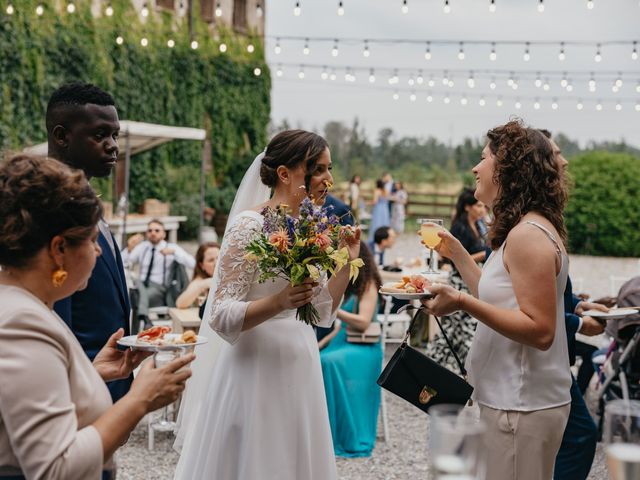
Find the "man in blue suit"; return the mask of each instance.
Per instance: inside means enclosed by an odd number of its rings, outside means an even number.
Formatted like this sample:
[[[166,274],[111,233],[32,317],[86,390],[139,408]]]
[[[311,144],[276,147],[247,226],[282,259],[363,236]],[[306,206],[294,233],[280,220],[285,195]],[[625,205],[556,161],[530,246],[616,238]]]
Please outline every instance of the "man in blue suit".
[[[49,156],[59,160],[74,168],[83,170],[87,178],[109,176],[116,163],[118,155],[118,136],[120,126],[114,100],[110,95],[94,85],[74,83],[62,86],[52,94],[47,107],[46,120]],[[123,266],[118,246],[106,223],[100,220],[98,242],[102,250],[86,288],[55,304],[54,309],[73,331],[91,361],[113,333],[123,327],[125,336],[129,334],[130,306]],[[128,392],[132,378],[123,379],[107,383],[114,403]]]

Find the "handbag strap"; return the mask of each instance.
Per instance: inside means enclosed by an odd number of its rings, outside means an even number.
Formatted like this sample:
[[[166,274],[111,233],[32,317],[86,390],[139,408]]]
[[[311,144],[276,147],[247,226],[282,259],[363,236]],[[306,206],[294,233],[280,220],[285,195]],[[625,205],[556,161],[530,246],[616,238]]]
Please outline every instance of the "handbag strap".
[[[457,353],[442,326],[440,321],[438,317],[434,315],[434,317],[439,327],[441,332],[445,339],[449,348],[453,354],[462,376],[466,379],[467,372]],[[403,339],[402,348],[404,348],[408,343],[409,338],[419,312],[426,310],[422,306],[418,308],[414,306],[409,304],[404,307],[404,310],[416,310],[411,321]]]

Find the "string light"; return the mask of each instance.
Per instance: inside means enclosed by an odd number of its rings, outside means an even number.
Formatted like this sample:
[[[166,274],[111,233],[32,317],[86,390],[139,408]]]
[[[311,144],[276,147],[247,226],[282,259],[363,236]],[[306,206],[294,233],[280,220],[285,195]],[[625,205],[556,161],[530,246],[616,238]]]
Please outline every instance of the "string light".
[[[602,111],[603,107],[601,103],[600,102],[599,100],[598,103],[596,105],[596,110],[598,111]]]
[[[306,39],[305,42],[303,50],[303,54],[305,55],[309,55],[310,53],[310,51],[308,43],[308,39]]]
[[[409,99],[410,97],[410,101],[415,102],[417,98],[415,93],[411,93]]]
[[[582,101],[580,100],[579,100],[576,106],[577,110],[582,110],[584,106],[583,105]]]
[[[485,101],[484,97],[481,97],[478,102],[481,107],[484,107],[486,104],[486,99]]]
[[[338,4],[337,13],[338,16],[343,16],[345,12],[342,0],[340,0]]]
[[[192,41],[190,44],[191,49],[195,50],[198,49],[199,45],[198,41],[196,40],[192,40]],[[225,44],[221,44],[220,47],[220,51],[222,52],[226,51],[226,46]],[[222,48],[224,45],[224,51]]]
[[[112,3],[109,3],[106,8],[105,11],[106,16],[109,17],[113,16],[114,12],[114,10],[111,4]]]
[[[568,83],[567,88],[566,86],[566,90],[567,92],[571,92],[573,91],[573,87],[572,83]]]
[[[256,67],[253,72],[256,77],[260,76],[262,72],[260,68],[258,67]]]
[[[331,81],[335,81],[337,77],[336,78],[335,70],[332,70],[331,74],[330,74],[329,78]]]
[[[254,45],[250,43],[250,44],[247,45],[247,51],[248,53],[252,53],[256,50],[255,49]]]
[[[539,13],[543,13],[545,10],[544,0],[539,0],[539,3],[537,9]]]
[[[427,42],[424,56],[427,61],[431,60],[432,56],[430,46],[430,42]]]
[[[468,87],[473,89],[475,86],[475,80],[473,74],[473,72],[470,72],[470,75],[468,79],[467,78],[467,83]]]
[[[365,39],[364,43],[363,56],[366,58],[370,57],[370,52],[367,39],[366,41]]]
[[[228,47],[227,47],[226,43],[222,42],[224,43],[220,43],[219,47],[219,51],[222,53],[224,53],[226,52]],[[194,48],[194,49],[197,48],[197,42],[194,43],[196,43],[196,47],[195,48],[193,46],[193,41],[192,43],[192,48]]]
[[[618,102],[615,106],[616,111],[621,111],[622,109],[622,105],[619,103]]]
[[[428,103],[432,103],[433,101],[433,97],[431,93],[429,93],[426,99]]]
[[[548,78],[546,78],[544,83],[543,86],[543,90],[545,91],[549,91],[550,89],[550,84]]]
[[[518,99],[515,103],[515,108],[519,110],[520,108],[521,110],[522,105],[520,101]]]
[[[280,54],[282,50],[281,48],[279,39],[277,39],[276,42],[276,44],[274,48],[274,52],[277,56],[278,55]]]
[[[410,76],[407,82],[409,86],[413,86],[415,84],[415,80],[414,80],[413,76]]]
[[[332,49],[331,54],[333,57],[337,57],[339,54],[338,44],[338,40],[336,39],[334,42],[333,48]]]
[[[76,9],[75,5],[73,2],[69,2],[67,5],[66,9],[69,14],[71,14],[75,13]]]
[[[491,13],[495,13],[496,11],[496,7],[495,0],[491,0],[490,3],[489,8],[489,12]]]
[[[408,2],[407,0],[403,0],[403,4],[401,10],[403,14],[407,14],[409,11]]]
[[[623,81],[621,77],[621,74],[618,74],[618,76],[615,81],[615,85],[619,88],[621,88],[623,84]]]
[[[36,8],[35,11],[36,15],[38,16],[42,16],[44,12],[44,8],[42,4],[43,3],[39,3]]]
[[[523,55],[523,59],[526,63],[527,62],[531,59],[530,51],[529,42],[526,42],[526,44],[525,51]]]
[[[146,37],[142,37],[144,38],[141,38],[140,43],[142,47],[147,47],[148,45],[148,39]]]
[[[422,70],[420,70],[416,79],[417,84],[422,85],[424,83],[424,79],[422,74]]]
[[[325,66],[323,69],[321,75],[321,79],[323,80],[327,80],[329,76]]]
[[[601,51],[601,46],[599,42],[597,45],[597,50],[594,58],[595,62],[601,62],[602,58]]]
[[[497,54],[495,48],[495,43],[496,42],[492,43],[492,48],[489,57],[491,61],[496,61],[497,59]]]
[[[587,3],[587,9],[592,10],[594,8],[594,4],[593,0],[588,0]]]
[[[631,59],[634,60],[638,60],[639,54],[638,56],[637,45],[637,41],[634,41],[633,44],[633,49],[631,55]]]
[[[12,3],[9,3],[6,8],[6,11],[7,15],[13,15],[15,11],[14,7],[13,7]]]
[[[568,84],[568,81],[566,77],[566,73],[563,73],[562,79],[561,79],[560,83],[561,87],[566,88]]]
[[[638,112],[640,112],[640,102],[636,102],[635,106],[635,110]]]
[[[566,58],[565,50],[564,46],[564,42],[561,42],[560,47],[560,51],[558,55],[558,59],[563,62]]]
[[[281,67],[279,66],[278,65],[276,72],[277,77],[282,77],[283,75],[283,71]],[[324,73],[326,73],[325,71]]]
[[[394,92],[393,96],[393,100],[397,100],[395,101],[399,100],[399,96],[398,92]]]
[[[596,86],[596,82],[593,76],[593,72],[588,83],[589,91],[591,92],[595,92],[597,87]]]
[[[300,1],[296,1],[293,11],[294,16],[300,16],[302,12],[301,11]]]
[[[460,42],[459,52],[458,53],[457,58],[462,61],[463,60],[465,59],[464,47],[464,43],[462,42]]]
[[[449,104],[451,100],[450,99],[449,95],[447,94],[444,98],[443,100],[445,104]]]
[[[449,0],[445,0],[443,10],[445,14],[449,14],[451,12],[451,8],[449,4]]]
[[[639,80],[636,86],[636,92],[639,93],[640,93],[640,82]]]
[[[432,74],[430,77],[427,83],[429,87],[434,87],[435,83],[435,81]]]
[[[542,84],[542,81],[539,75],[541,75],[538,73],[535,80],[534,84],[537,88],[541,88]]]
[[[369,78],[369,82],[371,83],[375,83],[376,79],[375,76],[374,69],[371,69],[370,71]]]
[[[538,99],[536,99],[533,106],[535,110],[539,110],[540,108],[540,104]]]
[[[496,106],[498,107],[502,107],[503,105],[503,101],[501,97],[499,97],[496,102]]]
[[[262,18],[264,14],[264,11],[260,3],[257,3],[256,8],[256,15],[258,18]]]
[[[146,1],[143,5],[141,12],[141,15],[144,17],[148,17],[149,13],[149,9],[148,8],[147,3]]]
[[[468,102],[467,98],[465,97],[467,96],[463,96],[462,98],[461,96],[460,102],[462,106],[466,106]]]
[[[125,42],[124,41],[123,37],[119,36],[117,37],[116,38],[116,43],[117,45],[121,45]]]
[[[169,39],[167,42],[168,49],[169,48],[174,48],[175,44],[175,41],[173,39]]]
[[[554,97],[552,104],[551,103],[551,107],[553,110],[557,110],[558,108],[557,98],[556,100]]]
[[[298,78],[302,80],[303,79],[305,78],[305,73],[302,67],[301,67],[298,73]]]
[[[496,86],[495,78],[492,78],[490,83],[489,86],[491,90],[495,90],[497,85]]]

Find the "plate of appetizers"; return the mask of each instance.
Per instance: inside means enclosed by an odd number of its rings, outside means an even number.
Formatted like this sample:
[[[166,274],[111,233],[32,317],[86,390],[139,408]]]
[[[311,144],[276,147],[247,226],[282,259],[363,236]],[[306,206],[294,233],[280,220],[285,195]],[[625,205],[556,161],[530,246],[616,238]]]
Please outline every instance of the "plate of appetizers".
[[[148,351],[171,350],[195,347],[195,346],[207,343],[208,339],[205,337],[197,335],[192,330],[188,330],[182,333],[171,333],[171,327],[165,326],[155,326],[140,332],[136,335],[125,336],[116,342],[123,347],[128,347],[134,349]]]
[[[392,296],[395,298],[403,300],[417,300],[431,297],[432,295],[428,289],[433,283],[421,275],[412,275],[410,276],[404,276],[401,281],[386,283],[380,288],[379,293]]]

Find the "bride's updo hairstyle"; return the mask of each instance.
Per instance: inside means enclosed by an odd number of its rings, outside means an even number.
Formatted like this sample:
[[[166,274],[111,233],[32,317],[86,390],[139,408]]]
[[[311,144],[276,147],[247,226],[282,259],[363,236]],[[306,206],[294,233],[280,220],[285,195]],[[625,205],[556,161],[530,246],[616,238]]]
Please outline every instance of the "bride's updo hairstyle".
[[[267,146],[260,170],[260,175],[262,183],[274,189],[278,182],[277,168],[281,166],[293,169],[302,164],[305,168],[305,187],[309,190],[309,184],[312,173],[319,158],[329,145],[324,138],[314,133],[303,130],[286,130],[276,135]]]

